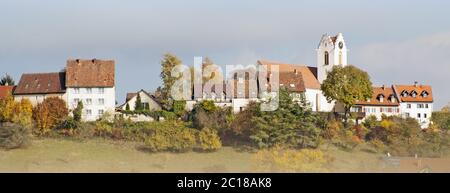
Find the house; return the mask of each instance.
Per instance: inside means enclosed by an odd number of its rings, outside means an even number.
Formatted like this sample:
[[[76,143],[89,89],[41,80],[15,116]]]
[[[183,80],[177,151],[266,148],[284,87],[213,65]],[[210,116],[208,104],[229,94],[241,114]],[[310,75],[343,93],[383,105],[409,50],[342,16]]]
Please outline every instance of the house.
[[[136,103],[137,97],[139,95],[142,104],[144,109],[147,110],[153,111],[162,109],[161,105],[156,101],[154,96],[143,90],[141,90],[135,93],[127,93],[126,99],[125,103],[117,107],[121,110],[127,110],[134,111]]]
[[[84,109],[82,114],[83,120],[89,121],[93,121],[101,117],[106,112],[114,113],[116,101],[115,98],[115,61],[111,60],[100,60],[96,59],[88,60],[76,59],[67,61],[66,74],[67,103],[70,109],[75,109],[79,101],[83,101]]]
[[[28,73],[22,75],[18,84],[14,90],[13,94],[16,101],[19,101],[23,99],[28,99],[31,103],[34,106],[42,102],[45,98],[52,97],[58,97],[64,100],[67,100],[65,81],[65,72],[53,72],[49,73]]]
[[[393,85],[394,88],[399,97],[400,105],[400,112],[403,117],[409,117],[417,119],[420,124],[422,128],[427,128],[431,122],[431,117],[433,110],[433,98],[432,87],[428,85],[420,85],[416,82],[412,85]]]
[[[279,88],[284,88],[288,90],[293,98],[298,101],[302,98],[306,99],[310,107],[314,111],[332,111],[334,107],[330,107],[326,99],[323,95],[320,87],[320,83],[317,77],[317,68],[304,65],[288,64],[263,60],[259,60],[258,63],[259,65],[263,65],[267,67],[267,69],[272,69],[273,66],[278,66],[279,74]],[[269,75],[268,76],[268,83],[272,85],[272,79],[270,78],[271,70],[268,70]]]
[[[15,88],[15,86],[3,85],[5,86],[0,86],[0,100],[3,99],[4,99],[8,96],[11,95],[12,97],[13,93],[13,92]]]
[[[383,85],[382,87],[373,87],[373,93],[371,98],[365,101],[357,101],[353,107],[351,108],[351,112],[365,113],[364,114],[365,117],[370,116],[375,116],[380,121],[383,115],[389,116],[400,115],[400,104],[397,95],[393,86],[389,87]]]
[[[24,98],[29,99],[34,106],[42,102],[45,98],[52,97],[58,97],[66,101],[69,110],[73,110],[77,106],[79,101],[83,101],[84,111],[82,115],[83,120],[88,121],[92,121],[97,119],[103,115],[106,111],[114,112],[115,108],[115,80],[114,61],[110,60],[83,60],[77,59],[67,61],[67,65],[65,70],[61,72],[41,73],[31,73],[23,74],[18,84],[13,93],[15,100],[19,101]]]

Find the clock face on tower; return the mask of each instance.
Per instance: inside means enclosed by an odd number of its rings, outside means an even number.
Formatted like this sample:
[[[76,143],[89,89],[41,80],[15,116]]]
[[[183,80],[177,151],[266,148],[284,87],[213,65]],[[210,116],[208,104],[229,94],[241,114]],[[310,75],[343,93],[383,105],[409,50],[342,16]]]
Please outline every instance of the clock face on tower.
[[[339,45],[338,45],[341,50],[343,47],[343,42],[339,42]]]

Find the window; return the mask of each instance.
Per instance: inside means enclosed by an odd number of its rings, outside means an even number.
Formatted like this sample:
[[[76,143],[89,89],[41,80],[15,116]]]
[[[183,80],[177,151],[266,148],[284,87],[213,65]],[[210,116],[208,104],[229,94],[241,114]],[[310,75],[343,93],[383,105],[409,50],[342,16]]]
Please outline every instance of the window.
[[[74,94],[79,94],[80,92],[80,88],[74,88]]]
[[[343,63],[342,59],[343,61],[342,51],[340,51],[339,54],[339,64],[342,65]]]
[[[412,91],[411,94],[411,96],[415,98],[417,96],[417,92],[416,91]]]
[[[428,110],[429,106],[428,104],[427,104],[425,104],[425,108],[427,108]]]
[[[421,118],[421,114],[419,112],[417,115],[418,118]]]
[[[90,109],[86,109],[86,114],[87,116],[91,116],[92,114],[92,110]]]
[[[104,105],[104,99],[103,98],[99,98],[98,101],[99,106],[100,105]]]
[[[92,103],[92,99],[88,98],[87,100],[86,98],[86,103],[87,105],[91,105]]]
[[[92,92],[92,88],[87,88],[86,90],[87,94],[91,94]]]
[[[384,96],[383,95],[379,95],[378,98],[379,102],[384,102]]]
[[[101,116],[104,114],[104,110],[98,110],[98,115]]]
[[[80,100],[81,99],[75,98],[73,102],[74,104],[78,104]]]
[[[144,109],[147,110],[149,110],[150,109],[149,104],[148,102],[143,102],[142,104]]]
[[[407,104],[407,107],[405,108],[411,109],[411,104]]]
[[[427,118],[427,114],[425,112],[424,114],[424,118]]]
[[[426,98],[428,96],[428,92],[426,91],[424,91],[421,93],[422,97]]]
[[[326,51],[325,50],[324,57],[324,65],[329,65],[329,53]]]
[[[417,108],[420,108],[418,109],[423,108],[424,108],[424,104],[417,104]]]
[[[104,94],[104,88],[98,88],[98,93],[100,94]]]
[[[410,117],[410,113],[406,113],[406,115],[405,113],[406,117]]]

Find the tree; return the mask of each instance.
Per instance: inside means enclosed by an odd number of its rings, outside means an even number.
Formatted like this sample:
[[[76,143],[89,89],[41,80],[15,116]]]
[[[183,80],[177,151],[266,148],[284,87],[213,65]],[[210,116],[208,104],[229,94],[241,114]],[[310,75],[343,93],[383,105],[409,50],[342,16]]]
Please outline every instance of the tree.
[[[68,110],[65,101],[57,97],[50,97],[43,100],[43,102],[38,104],[33,110],[33,119],[35,120],[37,128],[37,135],[44,135],[48,133],[53,128],[61,123],[66,119],[68,115]]]
[[[448,104],[447,105],[443,107],[441,111],[444,112],[450,112],[450,103]]]
[[[18,124],[26,128],[27,128],[31,127],[32,121],[32,110],[33,108],[31,102],[27,99],[23,99],[19,102],[15,102],[13,110],[12,121],[13,122]]]
[[[175,66],[179,65],[183,62],[175,56],[169,53],[166,53],[166,55],[165,53],[161,62],[161,68],[162,68],[160,76],[162,78],[163,84],[163,85],[160,90],[161,92],[161,97],[160,101],[166,110],[170,110],[172,107],[172,99],[170,96],[171,89],[173,85],[178,78],[171,75],[172,71],[173,70]]]
[[[1,86],[10,85],[10,86],[15,85],[15,82],[11,76],[7,74],[4,75],[6,76],[3,76],[0,80],[0,84]]]
[[[83,107],[84,109],[83,103],[82,101],[78,101],[77,107],[73,110],[73,115],[74,121],[79,122],[82,120],[82,115]]]
[[[129,103],[127,103],[125,109],[126,111],[130,111],[130,108]]]
[[[141,99],[139,92],[138,91],[135,103],[135,111],[142,111],[144,109]]]
[[[10,94],[8,94],[4,99],[0,99],[0,122],[12,122],[14,106],[15,106],[15,102],[13,96]]]
[[[318,115],[314,114],[308,105],[305,99],[303,98],[298,102],[293,101],[293,99],[290,95],[289,91],[285,89],[281,89],[279,92],[279,106],[277,110],[273,111],[256,111],[257,113],[251,119],[253,127],[250,137],[253,142],[260,148],[269,148],[281,144],[291,148],[300,148],[317,147],[320,135],[320,130],[316,125],[320,119]],[[259,108],[259,104],[258,106],[255,108]]]
[[[365,72],[361,70],[356,67],[349,65],[351,66],[340,67],[342,66],[334,66],[331,72],[329,72],[326,80],[322,83],[321,88],[325,96],[329,102],[333,101],[337,101],[338,103],[342,104],[345,110],[344,115],[345,122],[347,125],[348,117],[349,113],[352,106],[359,100],[364,101],[371,97],[372,97],[372,84],[369,75]]]

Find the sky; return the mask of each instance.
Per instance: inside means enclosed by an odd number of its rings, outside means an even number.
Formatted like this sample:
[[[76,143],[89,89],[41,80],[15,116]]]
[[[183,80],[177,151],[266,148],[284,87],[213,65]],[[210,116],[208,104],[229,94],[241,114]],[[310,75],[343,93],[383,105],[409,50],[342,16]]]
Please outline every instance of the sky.
[[[326,33],[332,35],[342,32],[349,50],[348,57],[349,63],[368,72],[374,85],[411,84],[415,81],[433,86],[435,108],[439,109],[450,102],[450,10],[450,1],[381,0],[377,1],[361,0],[330,1],[320,0],[281,0],[277,1],[251,0],[158,0],[151,1],[137,0],[123,1],[119,0],[0,0],[0,76],[8,72],[18,82],[22,73],[31,72],[48,72],[59,71],[65,67],[67,59],[83,58],[112,59],[116,60],[116,100],[120,103],[124,102],[126,93],[142,89],[153,91],[160,85],[160,61],[163,54],[169,52],[175,54],[187,65],[192,65],[195,56],[209,56],[217,65],[238,64],[253,64],[260,59],[316,66],[316,49],[321,36]]]

